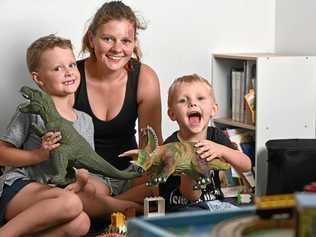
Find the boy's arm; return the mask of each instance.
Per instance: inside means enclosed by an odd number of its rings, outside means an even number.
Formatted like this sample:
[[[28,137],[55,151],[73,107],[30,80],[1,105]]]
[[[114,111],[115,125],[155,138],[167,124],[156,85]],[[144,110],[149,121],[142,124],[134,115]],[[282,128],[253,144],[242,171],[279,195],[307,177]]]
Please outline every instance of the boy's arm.
[[[251,168],[251,162],[249,157],[242,152],[238,150],[235,150],[229,147],[213,142],[209,140],[202,140],[196,144],[196,147],[198,147],[197,152],[201,158],[208,160],[206,161],[210,161],[215,158],[220,157],[224,158],[226,162],[230,164],[239,172],[246,172],[250,170]]]
[[[185,198],[191,201],[195,201],[199,199],[201,195],[201,190],[193,190],[194,182],[195,182],[190,176],[183,174],[179,177],[181,177],[180,187],[180,191]]]
[[[18,167],[32,165],[36,164],[40,162],[49,158],[49,152],[43,148],[42,147],[38,149],[30,150],[24,150],[16,148],[15,146],[9,143],[2,141],[0,141],[0,165],[3,166],[9,166]]]
[[[219,144],[217,145],[222,146],[223,152],[223,158],[229,163],[239,172],[246,172],[250,170],[251,170],[251,161],[249,157],[245,154],[242,152],[238,150],[235,150],[231,148]]]
[[[61,140],[61,132],[47,132],[42,138],[41,148],[30,150],[25,150],[17,148],[13,145],[9,143],[0,140],[0,165],[3,166],[21,167],[24,166],[34,165],[49,159],[49,151],[50,151],[58,147],[61,143],[57,143]]]

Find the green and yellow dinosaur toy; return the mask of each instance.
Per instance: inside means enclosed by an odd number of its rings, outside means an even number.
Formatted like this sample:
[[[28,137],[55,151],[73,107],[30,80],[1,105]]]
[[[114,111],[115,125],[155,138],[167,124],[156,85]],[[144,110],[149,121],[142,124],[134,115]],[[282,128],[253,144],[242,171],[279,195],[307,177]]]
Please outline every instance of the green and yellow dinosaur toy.
[[[196,152],[196,148],[192,142],[174,142],[158,146],[158,140],[154,130],[150,126],[142,130],[147,139],[147,146],[143,149],[138,149],[127,151],[120,155],[120,157],[126,156],[133,157],[133,161],[131,162],[140,167],[145,171],[149,173],[151,177],[146,186],[153,186],[166,181],[170,175],[175,175],[186,174],[191,176],[197,182],[193,189],[199,189],[204,188],[207,184],[211,182],[210,175],[210,170],[226,170],[231,166],[221,158],[216,158],[208,162],[204,159],[200,158]]]
[[[120,179],[131,179],[139,175],[133,172],[127,172],[119,170],[114,167],[95,152],[90,145],[74,128],[72,122],[66,120],[60,116],[50,96],[44,92],[25,86],[23,86],[20,91],[23,97],[29,101],[29,103],[21,105],[18,109],[23,113],[31,113],[40,115],[40,116],[44,122],[45,128],[38,127],[36,124],[31,124],[36,133],[40,137],[49,131],[60,131],[62,136],[61,145],[55,149],[51,151],[50,155],[54,165],[54,169],[56,170],[56,175],[52,178],[51,183],[55,184],[58,186],[64,186],[74,181],[76,177],[75,170],[71,167],[76,167],[85,168],[90,171],[108,177]]]

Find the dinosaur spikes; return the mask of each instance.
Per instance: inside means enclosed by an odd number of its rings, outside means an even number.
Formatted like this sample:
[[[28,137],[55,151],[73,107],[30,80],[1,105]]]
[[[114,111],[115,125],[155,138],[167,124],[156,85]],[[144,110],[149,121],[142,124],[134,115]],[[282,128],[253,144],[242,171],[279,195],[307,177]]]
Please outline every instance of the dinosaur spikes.
[[[150,153],[154,151],[159,145],[158,143],[158,139],[156,134],[153,128],[149,126],[146,126],[148,127],[142,129],[142,130],[144,134],[147,138],[147,143],[144,149],[148,152]]]

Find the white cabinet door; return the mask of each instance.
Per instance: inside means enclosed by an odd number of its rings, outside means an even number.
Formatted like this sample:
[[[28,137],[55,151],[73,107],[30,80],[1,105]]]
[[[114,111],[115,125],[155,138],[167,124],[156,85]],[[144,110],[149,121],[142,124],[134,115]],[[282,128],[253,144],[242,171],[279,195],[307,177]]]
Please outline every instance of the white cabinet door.
[[[256,194],[260,196],[265,193],[267,180],[267,152],[264,144],[271,139],[296,138],[315,138],[315,134],[316,84],[316,61],[314,57],[301,57],[261,57],[257,59],[257,78],[256,117],[257,117],[256,126]]]

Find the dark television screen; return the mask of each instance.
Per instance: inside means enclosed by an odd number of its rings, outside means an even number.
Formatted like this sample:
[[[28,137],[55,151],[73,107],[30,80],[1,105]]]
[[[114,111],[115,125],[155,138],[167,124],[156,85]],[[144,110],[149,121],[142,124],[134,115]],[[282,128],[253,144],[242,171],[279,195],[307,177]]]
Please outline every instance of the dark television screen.
[[[266,193],[267,195],[278,194],[292,193],[296,191],[302,191],[306,185],[312,182],[316,182],[316,139],[280,139],[276,140],[269,140],[266,144],[268,155],[268,167],[267,188]]]

